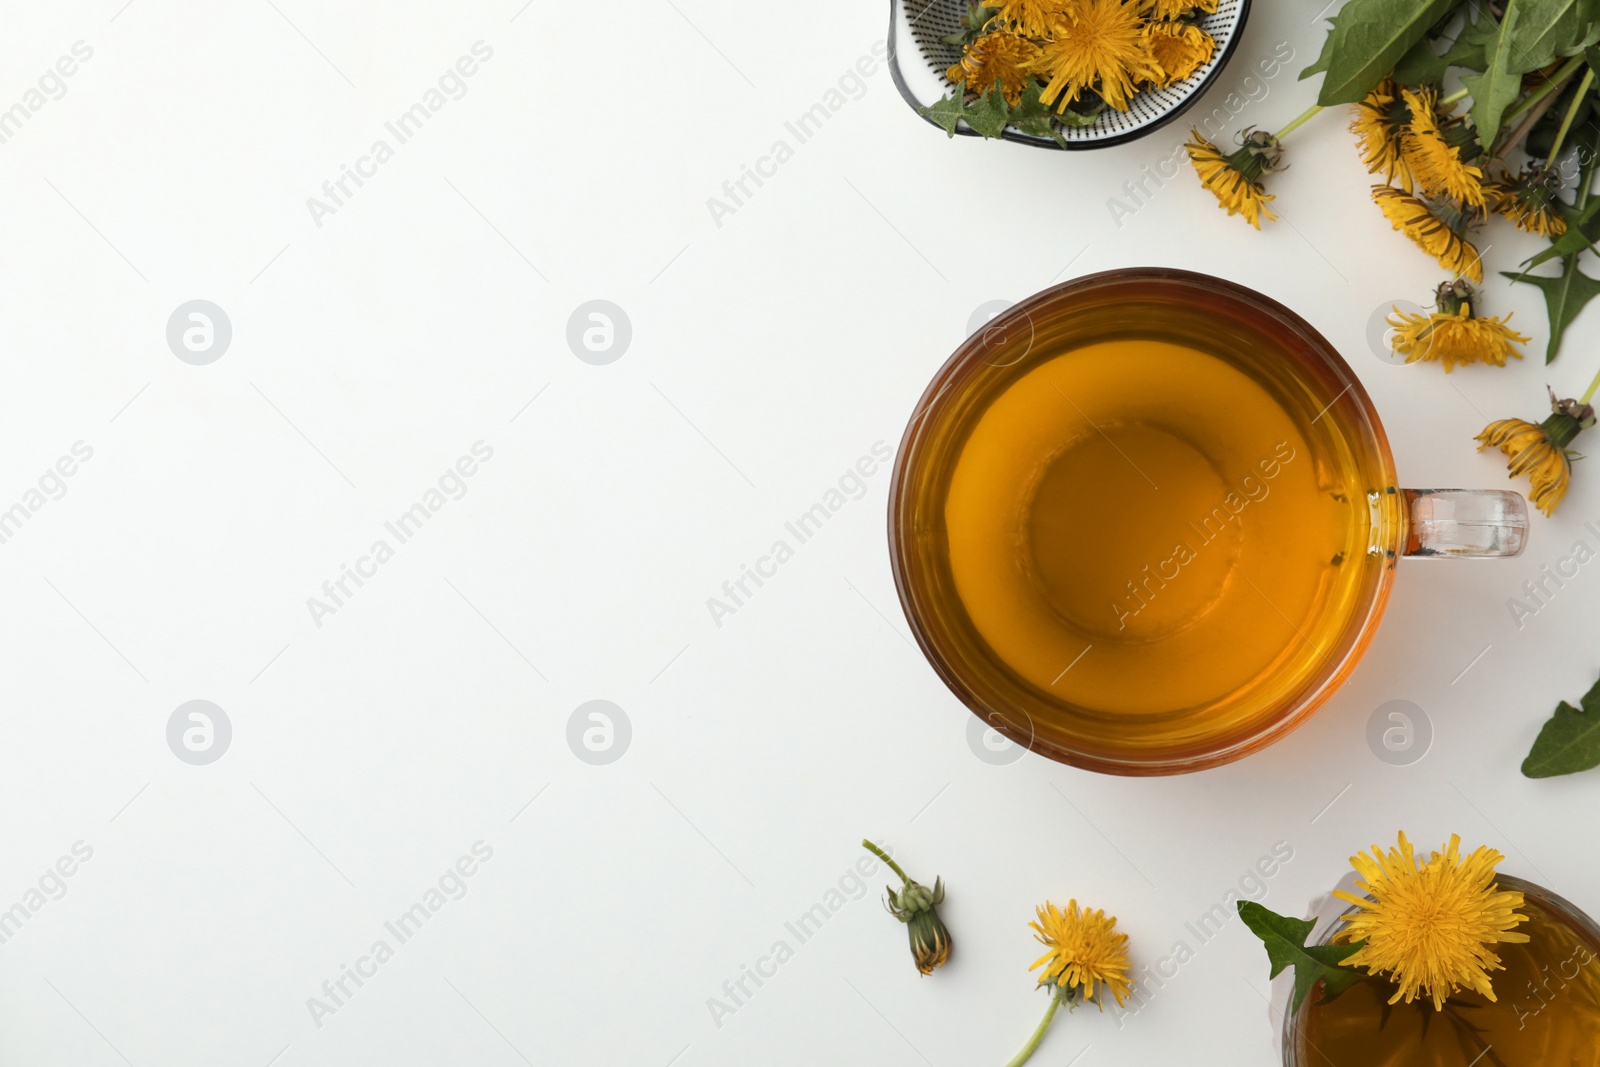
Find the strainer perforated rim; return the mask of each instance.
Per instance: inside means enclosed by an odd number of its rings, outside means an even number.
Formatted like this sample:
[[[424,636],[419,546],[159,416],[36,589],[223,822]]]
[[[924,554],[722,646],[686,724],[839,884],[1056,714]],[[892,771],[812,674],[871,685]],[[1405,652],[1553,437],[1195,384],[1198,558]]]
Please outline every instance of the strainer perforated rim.
[[[1128,143],[1164,127],[1190,109],[1229,62],[1243,34],[1252,0],[1221,0],[1218,13],[1202,24],[1218,39],[1217,52],[1208,63],[1188,79],[1166,90],[1148,90],[1137,97],[1136,114],[1109,113],[1092,126],[1061,131],[1068,142],[1064,146],[1049,138],[1025,134],[1008,126],[1002,133],[1002,139],[1037,147],[1059,150],[1088,150]],[[901,96],[913,110],[930,105],[938,98],[923,100],[912,90],[900,65],[902,8],[916,9],[918,22],[931,12],[952,26],[965,10],[965,0],[890,0],[890,20],[887,40],[890,74]],[[905,30],[919,60],[942,79],[942,70],[958,57],[958,51],[946,56],[930,56],[926,41],[916,40],[913,30]],[[959,136],[981,136],[963,124],[955,129]],[[1227,32],[1221,36],[1214,32],[1218,19],[1225,21]],[[943,129],[926,116],[918,116],[937,129]]]

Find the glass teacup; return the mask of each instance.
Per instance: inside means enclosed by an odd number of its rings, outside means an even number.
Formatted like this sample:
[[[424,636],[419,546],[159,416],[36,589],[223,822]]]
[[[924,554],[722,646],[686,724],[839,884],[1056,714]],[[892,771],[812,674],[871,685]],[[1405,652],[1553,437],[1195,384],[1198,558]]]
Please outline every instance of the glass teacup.
[[[1309,994],[1297,1012],[1285,1018],[1283,1045],[1284,1067],[1369,1067],[1374,1064],[1413,1064],[1431,1067],[1538,1067],[1600,1065],[1600,929],[1587,915],[1548,889],[1509,875],[1495,878],[1499,889],[1523,892],[1526,922],[1515,929],[1530,940],[1493,946],[1502,966],[1490,973],[1495,994],[1493,1002],[1472,990],[1457,990],[1438,1011],[1426,997],[1390,1005],[1397,987],[1385,977],[1366,977],[1331,1000],[1324,1000],[1320,985]],[[1336,916],[1318,940],[1324,944],[1340,923]]]
[[[890,499],[890,553],[902,605],[922,649],[945,682],[978,716],[1011,740],[1065,763],[1114,774],[1165,774],[1214,767],[1264,747],[1307,719],[1346,678],[1374,636],[1400,556],[1450,558],[1516,555],[1525,544],[1527,508],[1514,491],[1402,490],[1378,415],[1354,373],[1327,341],[1294,313],[1258,293],[1215,278],[1175,270],[1134,269],[1094,275],[1049,289],[1010,309],[964,343],[937,374],[910,419],[898,456]]]

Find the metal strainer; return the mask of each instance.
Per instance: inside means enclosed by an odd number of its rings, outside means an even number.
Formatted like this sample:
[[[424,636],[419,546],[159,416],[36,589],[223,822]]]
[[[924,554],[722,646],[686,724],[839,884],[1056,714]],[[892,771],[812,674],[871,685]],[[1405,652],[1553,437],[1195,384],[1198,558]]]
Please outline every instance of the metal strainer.
[[[1211,60],[1186,79],[1164,89],[1146,89],[1135,96],[1127,113],[1107,109],[1092,125],[1081,127],[1063,127],[1060,131],[1069,150],[1107,147],[1136,139],[1158,129],[1187,110],[1228,62],[1241,37],[1251,0],[1220,0],[1217,12],[1205,18],[1201,25],[1218,44]],[[961,58],[961,47],[943,43],[941,38],[961,33],[960,18],[967,10],[967,0],[890,0],[890,70],[898,90],[913,109],[930,106],[952,91],[944,72]],[[1026,134],[1008,127],[1003,133],[1004,139],[1045,148],[1063,147],[1049,138]],[[956,129],[960,135],[977,136],[963,124]]]

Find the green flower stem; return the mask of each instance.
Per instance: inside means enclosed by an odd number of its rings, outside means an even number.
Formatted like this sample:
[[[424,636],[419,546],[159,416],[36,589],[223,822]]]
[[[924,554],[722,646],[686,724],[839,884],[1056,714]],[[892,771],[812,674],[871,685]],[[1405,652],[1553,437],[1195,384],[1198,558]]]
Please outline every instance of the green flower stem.
[[[1584,102],[1587,93],[1595,80],[1595,73],[1593,69],[1587,70],[1571,103],[1565,113],[1549,152],[1547,160],[1552,162],[1557,158],[1578,110]]]
[[[1276,140],[1281,140],[1325,108],[1321,105],[1314,105],[1273,135]]]
[[[1563,87],[1567,81],[1586,60],[1581,52],[1563,64],[1548,81],[1519,103],[1506,111],[1502,119],[1502,126],[1507,125],[1521,116],[1551,93]]]
[[[1580,160],[1579,185],[1575,193],[1574,204],[1574,210],[1581,214],[1590,199],[1592,191],[1594,165],[1596,161],[1591,157],[1586,167]]]
[[[1025,1046],[1008,1063],[1005,1067],[1019,1067],[1027,1061],[1036,1050],[1060,1006],[1061,998],[1052,989],[1049,999],[1049,1005],[1043,1018]]]
[[[1468,89],[1464,87],[1436,101],[1440,107],[1447,107],[1459,102],[1467,97],[1471,93]]]
[[[1583,427],[1578,418],[1563,411],[1556,411],[1540,423],[1539,428],[1550,444],[1559,450],[1564,450],[1581,432]]]
[[[899,876],[907,886],[913,884],[911,879],[889,855],[869,840],[863,839],[862,845],[890,867],[893,872]]]
[[[1508,132],[1504,130],[1495,143],[1491,158],[1503,160],[1510,151],[1521,143],[1559,98],[1554,95],[1547,95],[1526,112]]]
[[[1579,404],[1588,404],[1600,389],[1600,372],[1596,376],[1580,399]]]

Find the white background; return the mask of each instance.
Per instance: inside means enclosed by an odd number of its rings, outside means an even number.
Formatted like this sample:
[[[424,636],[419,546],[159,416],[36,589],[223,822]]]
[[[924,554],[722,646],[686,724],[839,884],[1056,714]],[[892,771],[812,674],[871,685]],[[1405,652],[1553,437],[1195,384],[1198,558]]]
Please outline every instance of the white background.
[[[1074,897],[1116,913],[1142,966],[1185,939],[1196,954],[1138,1015],[1063,1014],[1036,1060],[1056,1064],[1275,1063],[1264,953],[1238,923],[1203,946],[1185,929],[1280,840],[1295,850],[1265,899],[1296,914],[1339,879],[1352,852],[1404,830],[1431,846],[1453,831],[1506,852],[1505,868],[1600,908],[1600,866],[1580,829],[1600,792],[1600,774],[1530,783],[1517,766],[1557,699],[1578,699],[1600,670],[1589,567],[1519,630],[1506,602],[1600,519],[1600,483],[1583,467],[1557,519],[1537,517],[1528,554],[1500,565],[1403,564],[1379,638],[1351,683],[1304,729],[1248,761],[1196,776],[1135,781],[1086,774],[1032,756],[994,767],[967,747],[968,716],[912,646],[888,574],[884,471],[720,628],[705,605],[880,439],[895,445],[911,407],[978,307],[1090,271],[1151,264],[1210,270],[1294,307],[1344,351],[1377,402],[1407,485],[1502,487],[1504,466],[1470,441],[1491,417],[1542,418],[1546,381],[1572,395],[1594,372],[1594,310],[1547,370],[1539,294],[1493,279],[1484,302],[1534,335],[1528,360],[1506,369],[1389,366],[1367,346],[1368,316],[1398,299],[1425,303],[1441,272],[1379,217],[1341,114],[1323,114],[1290,139],[1290,170],[1270,180],[1283,221],[1259,234],[1221,212],[1186,171],[1117,227],[1106,201],[1185,138],[1181,123],[1126,147],[1072,155],[945,137],[908,111],[883,68],[720,227],[706,206],[885,35],[886,4],[818,8],[681,0],[560,8],[540,3],[91,2],[5,5],[0,106],[9,106],[80,39],[94,55],[0,150],[0,306],[6,338],[0,408],[0,508],[17,501],[79,439],[95,454],[0,550],[7,702],[0,762],[0,909],[17,902],[80,839],[94,855],[0,950],[0,1063],[37,1065],[275,1064],[1001,1064],[1045,1008],[1029,973],[1033,906]],[[920,979],[874,881],[718,1026],[707,1004],[855,863],[863,834],[888,842],[918,878],[945,877],[956,957]],[[1259,3],[1215,103],[1282,41],[1297,55],[1237,123],[1279,126],[1313,101],[1316,83],[1293,80],[1321,44],[1315,3]],[[494,458],[338,612],[315,626],[306,604],[479,439]],[[468,886],[319,1028],[306,1005],[479,839],[495,850]],[[320,229],[305,204],[480,39],[494,57]],[[197,697],[219,703],[234,725],[230,750],[209,767],[181,763],[165,742],[172,710]],[[1368,716],[1398,698],[1424,708],[1436,736],[1420,763],[1391,767],[1368,750]],[[232,318],[232,347],[208,367],[178,361],[164,337],[174,307],[212,299]],[[593,297],[625,308],[634,339],[618,362],[594,367],[568,350],[567,317]],[[626,709],[633,741],[617,763],[592,767],[568,749],[568,716],[597,697]],[[1537,247],[1498,223],[1482,238],[1499,268]]]

